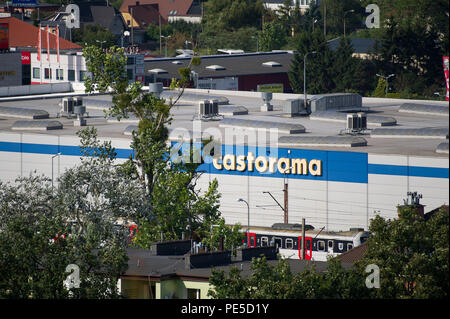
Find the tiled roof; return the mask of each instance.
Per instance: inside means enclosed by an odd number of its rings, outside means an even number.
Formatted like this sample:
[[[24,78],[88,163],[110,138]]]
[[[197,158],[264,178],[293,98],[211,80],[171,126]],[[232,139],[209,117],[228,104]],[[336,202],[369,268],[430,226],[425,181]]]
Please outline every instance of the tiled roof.
[[[361,259],[367,249],[367,242],[364,243],[346,252],[341,254],[336,257],[338,259],[343,263],[353,263]]]
[[[39,28],[15,18],[11,17],[6,18],[0,18],[0,23],[9,23],[9,43],[10,47],[33,47],[37,48],[38,44],[38,32]],[[66,40],[60,37],[59,40],[59,44],[60,50],[73,49],[81,49],[81,46]],[[50,49],[56,49],[56,35],[51,33],[49,37],[50,41]],[[42,49],[46,51],[47,45],[47,37],[44,29],[41,33],[42,37]]]
[[[192,5],[194,0],[124,0],[120,9],[121,12],[128,12],[129,6],[136,6],[138,2],[140,6],[141,5],[158,4],[160,14],[164,20],[168,20],[169,13],[176,11],[176,15],[187,15],[189,10]]]

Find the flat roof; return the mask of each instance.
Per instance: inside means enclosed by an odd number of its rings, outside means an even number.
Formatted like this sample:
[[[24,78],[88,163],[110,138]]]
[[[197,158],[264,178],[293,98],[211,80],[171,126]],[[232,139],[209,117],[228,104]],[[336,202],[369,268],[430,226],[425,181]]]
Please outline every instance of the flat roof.
[[[213,91],[189,89],[185,100],[181,99],[179,103],[172,108],[173,120],[170,130],[181,129],[192,132],[194,128],[193,118],[198,115],[199,106],[195,96],[202,100],[207,96],[224,96],[224,101],[228,100],[228,104],[219,104],[219,113],[221,106],[227,107],[231,106],[244,107],[248,110],[248,115],[226,115],[225,118],[231,118],[278,123],[274,127],[284,123],[305,126],[305,133],[291,134],[281,133],[277,136],[325,137],[338,136],[339,132],[345,129],[345,123],[341,122],[310,120],[308,116],[290,117],[283,117],[283,101],[290,98],[303,98],[297,94],[274,94],[274,99],[270,102],[273,106],[273,111],[263,112],[259,109],[264,103],[259,94],[255,92]],[[437,147],[444,142],[449,142],[444,138],[410,137],[378,138],[367,135],[357,135],[367,140],[367,146],[345,147],[328,145],[320,146],[309,145],[305,146],[288,145],[284,142],[282,148],[289,148],[359,152],[373,154],[422,156],[438,158],[449,158],[448,153],[436,152]],[[449,116],[444,116],[398,112],[405,100],[367,98],[363,98],[363,107],[369,109],[372,114],[395,118],[398,124],[388,128],[409,129],[434,128],[444,129],[449,127]],[[53,98],[49,97],[23,100],[0,99],[0,106],[40,110],[44,110],[49,113],[49,120],[56,120],[63,124],[63,129],[36,133],[58,136],[75,136],[80,127],[74,125],[74,119],[60,118],[55,117],[61,111],[60,98]],[[89,114],[87,125],[96,127],[100,138],[127,139],[131,140],[131,136],[123,134],[131,123],[127,121],[118,122],[105,119],[103,110],[97,105],[92,108],[88,106],[86,110]],[[0,114],[0,132],[21,132],[12,128],[13,124],[20,119],[16,117],[8,117]],[[211,128],[224,136],[225,128],[220,126],[221,120],[201,121],[202,132]],[[111,95],[92,95],[83,97],[90,100],[111,101]],[[448,102],[420,101],[421,104],[436,104],[448,106]],[[369,121],[368,128],[373,130],[380,127],[373,125]],[[31,129],[24,133],[35,133]],[[314,97],[308,94],[308,98]],[[32,121],[42,121],[37,119]]]

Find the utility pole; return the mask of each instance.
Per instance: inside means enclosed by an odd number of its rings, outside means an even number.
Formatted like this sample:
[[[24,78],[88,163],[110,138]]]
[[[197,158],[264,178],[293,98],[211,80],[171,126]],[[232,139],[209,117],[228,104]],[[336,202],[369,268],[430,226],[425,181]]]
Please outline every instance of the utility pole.
[[[162,44],[161,39],[162,35],[161,22],[161,15],[159,12],[159,25],[160,39],[159,37],[160,41],[160,56],[162,53]]]
[[[285,181],[284,186],[284,223],[287,224],[288,224],[288,185]]]
[[[302,218],[302,229],[301,246],[301,259],[304,260],[305,260],[305,218]]]
[[[326,39],[326,0],[324,0],[324,35]]]
[[[134,31],[133,33],[134,29],[133,16],[133,8],[129,8],[131,9],[131,46],[135,45],[134,44]]]
[[[313,52],[309,52],[304,55],[304,107],[306,111],[308,110],[307,105],[307,101],[306,84],[306,58],[308,55],[309,54],[314,54],[318,52],[314,51],[311,51]]]

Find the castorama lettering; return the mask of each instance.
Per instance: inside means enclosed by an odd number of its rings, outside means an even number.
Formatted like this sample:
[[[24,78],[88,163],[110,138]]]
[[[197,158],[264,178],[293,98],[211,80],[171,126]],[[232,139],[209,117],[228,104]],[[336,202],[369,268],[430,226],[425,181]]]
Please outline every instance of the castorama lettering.
[[[274,173],[277,171],[283,174],[289,174],[306,175],[310,174],[314,176],[322,176],[322,160],[311,159],[308,163],[307,159],[302,159],[278,158],[262,156],[255,157],[253,153],[249,152],[247,156],[243,155],[226,154],[224,157],[213,157],[213,166],[218,170],[226,169],[224,170],[234,171],[236,170],[242,172],[246,170],[251,171],[255,170],[261,173]]]

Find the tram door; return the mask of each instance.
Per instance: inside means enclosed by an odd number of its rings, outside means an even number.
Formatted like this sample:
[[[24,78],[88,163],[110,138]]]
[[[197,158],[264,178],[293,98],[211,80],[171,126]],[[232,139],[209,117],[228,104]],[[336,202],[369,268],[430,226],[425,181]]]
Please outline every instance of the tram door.
[[[246,241],[248,240],[249,242],[249,247],[255,247],[256,245],[256,234],[254,233],[249,233],[245,232],[245,239],[243,240],[243,244],[248,242]]]
[[[305,260],[311,260],[312,256],[312,238],[310,237],[305,237]],[[301,242],[302,236],[298,237],[298,243],[299,259],[302,259],[301,244]]]

